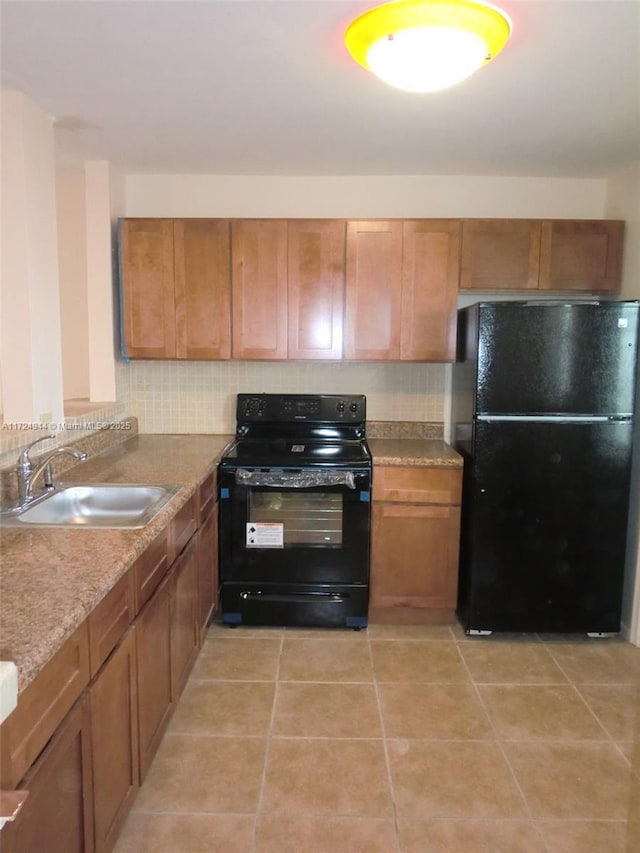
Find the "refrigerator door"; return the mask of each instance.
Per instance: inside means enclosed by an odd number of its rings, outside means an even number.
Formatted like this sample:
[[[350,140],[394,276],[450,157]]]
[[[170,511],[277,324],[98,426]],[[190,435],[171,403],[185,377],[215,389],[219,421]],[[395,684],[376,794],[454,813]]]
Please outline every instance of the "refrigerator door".
[[[617,414],[629,415],[633,413],[637,355],[639,302],[578,303],[482,303],[477,307],[478,364],[476,395],[476,415],[516,413]]]
[[[477,422],[473,458],[465,460],[465,502],[463,506],[459,614],[466,630],[581,632],[619,632],[624,565],[632,431],[632,422],[589,423]]]

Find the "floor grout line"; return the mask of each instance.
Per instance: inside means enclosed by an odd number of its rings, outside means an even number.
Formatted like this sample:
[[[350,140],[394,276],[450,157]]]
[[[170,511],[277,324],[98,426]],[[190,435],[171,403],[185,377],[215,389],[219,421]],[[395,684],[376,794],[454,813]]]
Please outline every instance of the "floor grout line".
[[[284,645],[284,634],[281,639],[275,676],[275,686],[269,725],[267,733],[265,751],[264,762],[261,781],[254,819],[253,848],[254,853],[256,853],[258,846],[258,829],[264,801],[270,753],[277,705],[278,695],[279,676],[282,662],[282,656]]]
[[[373,655],[373,650],[371,646],[371,639],[368,635],[368,645],[370,662],[381,730],[383,742],[383,748],[387,773],[392,806],[394,827],[397,850],[401,853],[403,848],[399,824],[399,816],[394,784],[389,753],[389,740],[386,734],[386,728],[379,688],[379,684],[376,674],[375,663]]]
[[[506,764],[526,810],[530,822],[545,851],[549,853],[549,849],[546,843],[541,830],[536,821],[527,798],[505,749],[494,722],[493,718],[475,681],[463,653],[459,650],[463,664],[467,669],[472,684],[481,707],[489,725],[494,734],[494,738]]]

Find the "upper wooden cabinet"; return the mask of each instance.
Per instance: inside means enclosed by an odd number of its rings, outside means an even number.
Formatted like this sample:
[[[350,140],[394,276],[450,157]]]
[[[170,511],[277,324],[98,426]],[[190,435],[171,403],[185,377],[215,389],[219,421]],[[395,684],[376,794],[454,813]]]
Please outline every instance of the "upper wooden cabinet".
[[[533,220],[465,220],[462,224],[462,248],[460,282],[460,289],[485,291],[506,290],[525,290],[538,288],[540,253],[541,223]]]
[[[460,226],[458,220],[415,220],[403,222],[402,289],[401,309],[400,360],[427,361],[454,361],[456,348],[456,320],[460,241]]]
[[[173,228],[173,220],[140,219],[120,221],[120,231],[122,320],[125,354],[132,358],[176,358]]]
[[[557,291],[616,292],[620,289],[624,223],[619,221],[507,219],[370,219],[349,221],[338,219],[123,219],[120,224],[122,311],[125,354],[131,358],[275,360],[452,361],[455,357],[457,292]]]
[[[277,360],[287,358],[287,224],[285,220],[239,220],[232,223],[232,254],[233,358],[240,359]]]
[[[337,220],[239,220],[232,224],[233,290],[233,358],[274,360],[281,359],[340,359],[342,355],[342,325],[344,282],[345,223]]]
[[[337,220],[290,220],[287,227],[288,317],[288,358],[309,360],[342,358],[343,346],[344,277],[345,265],[345,222]]]
[[[120,222],[122,305],[125,355],[135,358],[225,359],[230,357],[230,225],[228,220],[208,219],[125,219]]]
[[[617,292],[620,288],[621,280],[624,225],[623,221],[571,221],[556,220],[542,223],[542,234],[540,258],[540,289],[566,291],[576,290]]]
[[[186,359],[226,359],[230,357],[230,223],[223,219],[185,219],[174,221],[174,249],[176,328],[176,357]]]
[[[464,220],[462,224],[462,245],[460,289],[474,291],[501,291],[552,290],[556,291],[615,292],[620,290],[624,225],[622,221],[530,220]]]
[[[402,265],[402,222],[398,220],[384,221],[348,221],[347,232],[345,326],[345,358],[360,360],[398,360],[400,352],[400,332]]]
[[[357,360],[445,361],[455,357],[455,325],[459,255],[459,222],[455,220],[406,220],[374,221],[350,221],[347,226],[345,358]]]

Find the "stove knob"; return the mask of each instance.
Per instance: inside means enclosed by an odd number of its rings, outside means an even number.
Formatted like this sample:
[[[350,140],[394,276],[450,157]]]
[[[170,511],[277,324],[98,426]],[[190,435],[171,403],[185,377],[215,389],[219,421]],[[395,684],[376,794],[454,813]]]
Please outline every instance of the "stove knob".
[[[358,408],[358,403],[354,401],[350,405],[350,409],[353,413],[357,412]]]
[[[337,403],[336,408],[339,413],[343,413],[345,410],[345,406],[344,402],[341,401]]]

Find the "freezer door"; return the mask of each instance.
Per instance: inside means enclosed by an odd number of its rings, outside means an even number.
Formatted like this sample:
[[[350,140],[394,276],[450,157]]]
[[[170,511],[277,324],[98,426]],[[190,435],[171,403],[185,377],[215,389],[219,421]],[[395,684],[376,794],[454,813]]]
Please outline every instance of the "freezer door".
[[[480,414],[540,413],[599,414],[631,414],[634,409],[634,388],[636,380],[639,302],[581,303],[506,303],[482,303],[478,308],[478,367],[475,411]]]
[[[476,427],[473,457],[466,460],[463,499],[459,614],[466,630],[592,632],[619,631],[627,524],[632,423],[585,424],[479,423]]]

